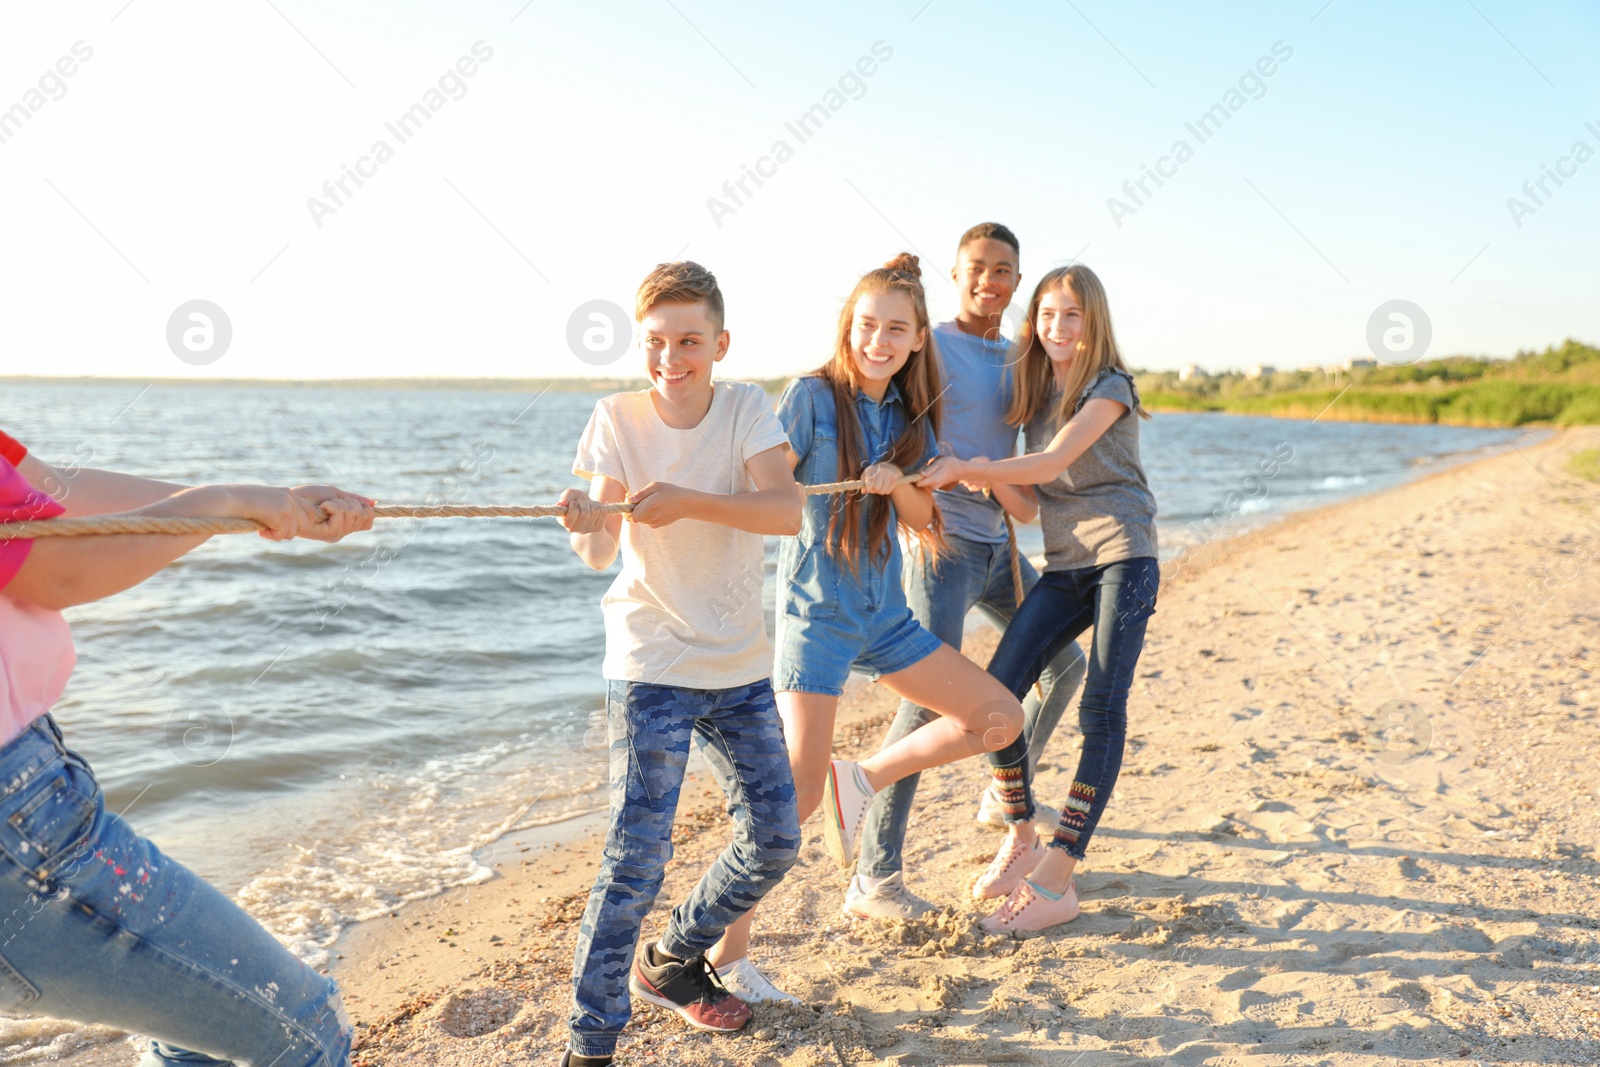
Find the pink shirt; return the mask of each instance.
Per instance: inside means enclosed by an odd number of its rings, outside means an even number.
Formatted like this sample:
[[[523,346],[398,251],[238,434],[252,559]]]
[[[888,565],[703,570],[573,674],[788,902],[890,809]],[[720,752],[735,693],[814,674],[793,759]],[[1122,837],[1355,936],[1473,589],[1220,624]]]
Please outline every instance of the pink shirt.
[[[14,599],[3,591],[24,563],[32,546],[32,540],[0,541],[0,746],[11,742],[54,705],[64,690],[76,659],[70,631],[62,614]],[[55,517],[65,512],[61,505],[47,495],[35,491],[16,469],[9,458],[0,457],[0,523]]]

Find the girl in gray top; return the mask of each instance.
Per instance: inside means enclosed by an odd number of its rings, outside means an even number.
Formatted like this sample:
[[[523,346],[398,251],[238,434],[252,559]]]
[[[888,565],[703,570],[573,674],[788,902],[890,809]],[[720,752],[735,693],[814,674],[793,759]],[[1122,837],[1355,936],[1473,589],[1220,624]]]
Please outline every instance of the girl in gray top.
[[[1045,274],[1034,293],[1016,344],[1015,392],[1007,420],[1024,427],[1027,455],[990,462],[942,457],[923,476],[924,488],[961,482],[973,488],[991,485],[998,500],[1015,515],[1040,518],[1046,546],[1046,569],[1003,635],[988,670],[1020,698],[1055,654],[1092,626],[1093,642],[1079,710],[1084,749],[1050,847],[1040,840],[1033,824],[1034,807],[1024,733],[1012,747],[990,754],[1001,789],[1008,834],[993,862],[972,888],[976,898],[1006,897],[1004,904],[981,925],[991,932],[1037,930],[1075,919],[1079,907],[1071,880],[1118,777],[1125,744],[1127,696],[1158,591],[1156,506],[1138,456],[1138,420],[1148,418],[1115,342],[1105,290],[1094,272],[1080,265]]]

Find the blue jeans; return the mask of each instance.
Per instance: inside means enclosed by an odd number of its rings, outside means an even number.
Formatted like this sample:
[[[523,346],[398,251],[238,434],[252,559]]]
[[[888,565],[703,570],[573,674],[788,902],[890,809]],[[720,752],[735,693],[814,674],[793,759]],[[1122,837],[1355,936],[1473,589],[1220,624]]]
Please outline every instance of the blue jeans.
[[[631,1014],[628,980],[642,923],[654,903],[673,850],[671,835],[692,736],[718,778],[734,820],[733,839],[686,900],[673,911],[661,941],[666,951],[683,959],[703,954],[719,940],[726,927],[751,909],[792,868],[798,854],[800,835],[792,773],[770,682],[764,681],[724,690],[706,690],[611,680],[608,692],[611,821],[599,872],[580,926],[574,965],[574,1007],[570,1017],[571,1051],[582,1056],[610,1056]]]
[[[1002,638],[987,669],[1019,697],[1066,645],[1092,626],[1094,631],[1080,711],[1083,750],[1052,844],[1081,860],[1119,775],[1127,731],[1127,699],[1149,619],[1155,610],[1160,578],[1157,559],[1142,556],[1097,567],[1046,572],[1028,595]],[[1030,820],[1034,811],[1031,786],[1025,775],[1026,810],[1010,821]],[[1013,758],[1009,749],[989,754],[997,768]]]
[[[967,613],[975,606],[1004,635],[1017,610],[1007,545],[985,543],[950,535],[936,566],[928,567],[914,554],[907,566],[907,601],[915,618],[946,644],[960,650]],[[1087,663],[1076,643],[1069,640],[1050,660],[1038,677],[1042,698],[1030,690],[1024,701],[1024,737],[1032,766],[1048,742],[1084,676]],[[903,846],[919,777],[914,773],[886,787],[872,803],[863,833],[859,874],[879,877],[901,870]],[[904,700],[884,742],[886,748],[935,717],[933,712]],[[1039,575],[1025,557],[1019,560],[1025,593],[1035,585]]]
[[[0,750],[0,975],[0,1011],[54,1016],[148,1034],[157,1039],[141,1061],[144,1067],[232,1063],[278,1067],[345,1067],[353,1034],[333,981],[299,961],[247,914],[213,887],[142,839],[118,815],[106,813],[103,796],[88,763],[63,745],[61,731],[47,715]]]

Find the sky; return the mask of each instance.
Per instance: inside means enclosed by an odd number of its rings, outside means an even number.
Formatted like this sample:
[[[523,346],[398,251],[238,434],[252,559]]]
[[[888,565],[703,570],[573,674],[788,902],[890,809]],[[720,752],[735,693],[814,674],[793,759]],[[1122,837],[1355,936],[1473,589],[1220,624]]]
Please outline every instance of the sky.
[[[1508,355],[1573,338],[1600,343],[1600,68],[1600,9],[1588,3],[1300,1],[1208,4],[1090,0],[997,6],[922,0],[762,9],[730,0],[371,2],[109,0],[0,8],[0,193],[8,207],[0,263],[5,319],[0,374],[255,378],[635,376],[643,360],[627,343],[634,287],[655,263],[689,257],[713,269],[725,292],[732,343],[723,374],[758,379],[805,372],[826,360],[839,309],[858,276],[905,249],[921,256],[935,319],[957,309],[949,275],[961,231],[982,220],[1002,221],[1020,236],[1024,291],[1050,266],[1081,260],[1105,281],[1123,354],[1136,368],[1300,366],[1369,357],[1373,316],[1397,299],[1421,310],[1431,337],[1424,355]]]

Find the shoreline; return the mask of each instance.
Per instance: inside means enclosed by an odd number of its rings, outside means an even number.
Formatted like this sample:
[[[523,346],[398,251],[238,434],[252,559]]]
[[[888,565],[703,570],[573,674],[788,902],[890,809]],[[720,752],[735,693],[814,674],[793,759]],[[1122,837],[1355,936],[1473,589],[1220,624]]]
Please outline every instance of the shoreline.
[[[1438,459],[1438,469],[1424,470],[1400,483],[1304,508],[1254,517],[1234,516],[1229,523],[1238,527],[1223,537],[1203,541],[1177,553],[1192,558],[1208,550],[1219,556],[1229,555],[1229,545],[1284,527],[1296,519],[1311,519],[1358,502],[1372,500],[1516,450],[1517,443],[1507,442]],[[508,859],[516,859],[518,867],[529,865],[542,852],[570,851],[597,855],[608,822],[604,810],[527,831],[512,831],[474,853],[483,865],[496,870],[498,880]],[[340,979],[344,970],[357,970],[384,951],[383,939],[418,919],[405,913],[413,908],[433,918],[468,901],[475,891],[495,883],[491,882],[451,887],[432,897],[405,903],[387,918],[368,919],[346,928],[328,950],[336,962],[331,972]],[[840,703],[837,724],[838,732],[882,716],[868,708],[870,682],[852,673]],[[580,878],[581,884],[557,876],[565,873],[565,864],[545,883],[541,882],[529,893],[543,892],[545,898],[587,890],[593,877]],[[968,616],[963,651],[976,651],[967,645],[975,640],[986,657],[996,637],[991,627],[978,616]],[[682,795],[702,798],[720,795],[699,770],[696,753]],[[680,819],[705,818],[706,812],[696,809],[691,816],[680,811]],[[1543,431],[1549,435],[1540,445],[1560,437],[1562,429]],[[433,930],[439,923],[423,920],[423,930]],[[1162,560],[1164,572],[1172,560]]]
[[[1280,411],[1252,411],[1215,408],[1177,407],[1156,404],[1145,406],[1152,414],[1219,415],[1281,419],[1295,421],[1316,421],[1406,425],[1421,425],[1444,426],[1471,429],[1494,429],[1512,431],[1548,431],[1555,432],[1576,427],[1559,425],[1549,421],[1532,421],[1514,424],[1483,420],[1429,419],[1388,413],[1362,412],[1340,415],[1324,411],[1319,413],[1310,408],[1291,407]]]
[[[482,1001],[470,986],[488,980],[492,988],[519,984],[537,970],[562,1005],[568,989],[563,976],[570,963],[570,932],[587,899],[605,816],[598,813],[542,841],[510,839],[497,843],[487,861],[501,876],[480,885],[462,888],[401,908],[395,916],[352,927],[334,948],[342,957],[333,971],[347,990],[347,1004],[362,1026],[362,1064],[431,1062],[438,1046],[488,1040],[486,1035],[503,1032],[506,1040],[536,1030],[554,1036],[564,1030],[564,1017],[533,1019],[531,1002],[514,1004],[515,997]],[[1572,451],[1577,441],[1596,435],[1580,429],[1556,432],[1524,449],[1510,443],[1427,470],[1399,485],[1276,516],[1275,521],[1202,544],[1190,552],[1180,572],[1164,576],[1164,599],[1195,586],[1212,584],[1243,557],[1272,549],[1282,552],[1301,550],[1290,543],[1312,530],[1345,526],[1356,513],[1405,509],[1414,499],[1488,469]],[[675,839],[679,850],[660,900],[675,901],[703,867],[727,822],[716,789],[702,780],[686,786]],[[680,1062],[721,1062],[722,1052],[741,1063],[755,1048],[740,1049],[725,1038],[708,1041],[688,1033],[660,1013],[640,1012],[624,1040],[625,1062],[650,1062],[670,1047],[675,1057],[692,1046],[698,1057]],[[838,749],[849,753],[876,743],[894,704],[882,687],[860,684],[841,701]],[[957,807],[958,833],[971,845],[970,814],[980,783],[969,768],[953,766],[924,778],[969,779],[970,794],[949,799],[950,788],[924,784],[918,804],[927,810]],[[1193,818],[1179,818],[1173,839],[1225,840],[1253,820],[1242,810],[1204,817],[1206,828],[1180,829]],[[945,917],[937,928],[915,931],[920,936],[976,950],[970,930],[952,929],[984,912],[968,908],[957,922]],[[792,881],[843,881],[830,871],[819,872],[815,823],[808,824],[807,849]],[[836,901],[826,901],[818,912],[807,899],[805,911],[814,934],[837,934]],[[965,651],[982,663],[993,646],[993,631],[981,626],[968,634]],[[532,937],[557,941],[534,968],[528,959],[511,959]],[[1088,872],[1083,879],[1087,897],[1103,895],[1118,879]],[[751,1041],[776,1028],[757,1025],[782,1011],[768,1008],[758,1014]],[[795,1063],[808,1063],[801,1040],[792,1051]],[[768,935],[765,945],[799,936],[790,933]],[[647,923],[647,932],[661,923],[661,905]],[[1069,946],[1081,922],[1059,935]],[[1127,829],[1108,826],[1105,836],[1123,836]],[[814,1025],[801,1019],[793,1031],[797,1035]],[[1135,691],[1136,701],[1149,695],[1143,681]],[[1260,811],[1270,809],[1275,801],[1256,799]],[[638,1059],[641,1043],[657,1050]],[[1216,663],[1236,662],[1232,656],[1211,656]],[[1140,768],[1130,767],[1124,775],[1141,778]],[[946,989],[935,1000],[958,1000]],[[1102,905],[1086,899],[1085,914]],[[980,845],[993,847],[985,831]],[[1140,673],[1162,677],[1165,670]],[[1266,612],[1242,610],[1240,616]]]
[[[822,857],[816,821],[808,823],[801,864],[775,893],[754,954],[814,1006],[802,1013],[762,1007],[747,1034],[707,1039],[653,1008],[637,1013],[618,1063],[746,1064],[1051,1062],[1068,1048],[1084,1067],[1141,1062],[1279,1064],[1332,1047],[1331,1067],[1410,1062],[1497,1062],[1537,1064],[1600,1062],[1600,1042],[1579,1043],[1541,989],[1600,1033],[1600,998],[1581,991],[1600,984],[1600,939],[1562,938],[1600,915],[1594,803],[1575,799],[1593,778],[1599,681],[1560,683],[1547,705],[1564,717],[1559,741],[1531,729],[1522,694],[1551,689],[1543,648],[1594,633],[1600,617],[1582,612],[1575,578],[1532,599],[1508,575],[1549,575],[1556,554],[1593,582],[1600,489],[1563,476],[1565,454],[1600,443],[1600,429],[1578,428],[1444,458],[1401,483],[1231,528],[1163,566],[1162,602],[1130,702],[1137,712],[1119,792],[1083,877],[1084,917],[1060,931],[1018,942],[973,936],[982,908],[963,897],[996,841],[970,821],[983,774],[973,761],[925,774],[907,853],[912,888],[946,909],[934,921],[871,929],[837,919],[843,880]],[[592,882],[604,812],[506,835],[476,854],[496,874],[348,927],[329,951],[358,1033],[358,1063],[462,1067],[554,1059],[565,1024],[572,939]],[[725,839],[726,818],[714,785],[686,782],[663,904],[679,900]],[[837,749],[846,755],[876,745],[896,703],[884,689],[854,678],[840,709]],[[1373,709],[1412,699],[1429,703],[1430,749],[1415,761],[1385,762]],[[1560,531],[1486,535],[1484,527],[1539,510],[1589,508]],[[1510,631],[1526,653],[1494,676],[1498,645],[1455,647],[1474,622]],[[1071,712],[1040,773],[1042,801],[1066,785]],[[63,1039],[54,1062],[93,1067],[132,1059],[122,1041],[76,1051]],[[1442,700],[1438,675],[1494,678],[1471,700]],[[1518,1043],[1539,1042],[1551,1052],[1523,1057],[1483,1043],[1515,1023]],[[964,651],[982,664],[993,649],[993,630],[969,625]],[[1538,759],[1587,760],[1588,772],[1531,773]],[[1552,603],[1565,603],[1572,625],[1544,627]],[[1518,884],[1523,866],[1545,872],[1532,886]],[[1582,665],[1582,647],[1552,657]],[[1406,603],[1431,588],[1438,605]],[[645,934],[664,921],[659,903]],[[1352,698],[1376,690],[1386,703]]]

